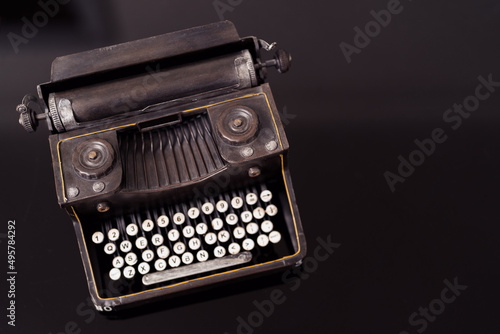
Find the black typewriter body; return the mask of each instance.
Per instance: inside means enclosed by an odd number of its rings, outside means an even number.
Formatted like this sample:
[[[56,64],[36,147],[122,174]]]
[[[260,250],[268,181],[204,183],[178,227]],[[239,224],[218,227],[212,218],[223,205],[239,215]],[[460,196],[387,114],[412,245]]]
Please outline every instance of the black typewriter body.
[[[206,287],[226,281],[277,271],[300,263],[306,251],[305,241],[287,162],[288,144],[269,85],[265,81],[266,67],[275,67],[282,72],[288,70],[291,58],[280,49],[273,60],[261,62],[261,49],[272,49],[271,45],[254,37],[240,38],[232,24],[227,21],[58,58],[52,64],[51,81],[38,86],[38,98],[27,96],[18,107],[20,122],[29,131],[35,131],[39,120],[46,120],[52,133],[49,137],[58,202],[72,218],[92,299],[98,311],[111,311]]]

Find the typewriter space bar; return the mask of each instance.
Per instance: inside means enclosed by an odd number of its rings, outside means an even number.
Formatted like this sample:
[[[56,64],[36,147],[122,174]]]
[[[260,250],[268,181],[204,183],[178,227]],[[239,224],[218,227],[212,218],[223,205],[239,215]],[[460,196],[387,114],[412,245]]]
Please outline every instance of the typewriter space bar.
[[[145,285],[150,285],[164,282],[176,279],[190,276],[203,273],[210,271],[217,270],[241,264],[251,261],[253,255],[249,252],[243,252],[238,254],[237,254],[215,259],[207,261],[170,269],[164,271],[147,274],[143,276],[142,283]]]

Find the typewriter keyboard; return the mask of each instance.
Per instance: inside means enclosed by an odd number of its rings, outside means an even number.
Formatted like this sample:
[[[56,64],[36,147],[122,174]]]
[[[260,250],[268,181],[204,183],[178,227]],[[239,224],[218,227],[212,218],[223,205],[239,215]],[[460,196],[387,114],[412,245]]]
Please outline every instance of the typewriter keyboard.
[[[289,249],[283,239],[283,234],[287,234],[282,213],[283,206],[279,198],[267,187],[262,185],[222,194],[214,198],[162,206],[157,208],[119,217],[105,223],[87,234],[91,240],[103,281],[119,281],[125,284],[139,285],[133,291],[140,291],[156,284],[172,283],[195,276],[210,274],[223,269],[231,270],[240,265],[260,263],[288,255]]]

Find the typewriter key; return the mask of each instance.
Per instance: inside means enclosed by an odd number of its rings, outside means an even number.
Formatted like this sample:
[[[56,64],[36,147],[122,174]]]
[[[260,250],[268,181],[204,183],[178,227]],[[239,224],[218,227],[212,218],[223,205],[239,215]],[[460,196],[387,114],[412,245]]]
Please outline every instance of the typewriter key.
[[[211,214],[214,210],[214,207],[212,203],[208,202],[202,205],[202,211],[207,215]]]
[[[165,269],[167,265],[165,260],[161,259],[157,259],[154,265],[154,266],[157,271],[161,271]]]
[[[143,263],[139,264],[138,269],[139,273],[143,275],[147,274],[150,270],[150,267],[148,263],[142,262]]]
[[[113,229],[109,230],[108,235],[109,240],[114,241],[118,240],[118,239],[120,236],[120,231],[119,231],[115,228],[111,228]]]
[[[271,221],[267,220],[266,220],[262,222],[261,227],[262,231],[266,233],[268,233],[272,231],[273,229],[273,223]]]
[[[174,255],[169,258],[168,263],[170,267],[178,267],[181,263],[181,259],[176,255]]]
[[[255,245],[254,241],[252,239],[248,239],[248,238],[243,241],[242,246],[244,250],[249,251],[253,249]]]
[[[246,223],[250,222],[251,221],[253,217],[251,212],[249,211],[246,211],[242,212],[241,216],[241,220]]]
[[[146,232],[150,232],[154,228],[154,224],[152,220],[148,219],[147,219],[143,221],[142,225],[142,229]]]
[[[133,236],[137,235],[138,231],[138,226],[135,224],[128,224],[126,228],[126,232],[129,236]]]
[[[270,241],[275,244],[279,242],[281,239],[281,235],[278,231],[274,231],[269,234],[269,241]]]
[[[197,252],[197,259],[199,262],[203,262],[207,260],[209,256],[208,252],[204,250],[201,250]]]
[[[121,271],[117,268],[113,268],[112,270],[111,268],[109,275],[112,280],[118,280],[121,276]]]
[[[260,247],[264,247],[268,245],[269,241],[269,239],[267,235],[259,235],[257,239],[257,242]]]
[[[156,234],[152,236],[151,240],[154,246],[159,246],[163,244],[164,238],[161,234]]]
[[[183,228],[183,234],[185,238],[191,238],[193,235],[194,237],[195,229],[191,226],[187,226]]]
[[[173,242],[178,240],[180,236],[179,230],[173,229],[168,232],[168,239]]]
[[[154,256],[154,252],[150,250],[147,250],[142,253],[142,259],[147,262],[151,262],[149,261],[153,260]]]
[[[245,229],[242,227],[237,226],[233,231],[233,234],[236,239],[242,239],[245,235]]]
[[[135,244],[138,249],[144,249],[146,248],[148,243],[146,238],[144,237],[140,237],[136,240]]]
[[[269,190],[265,190],[261,192],[260,196],[261,200],[265,202],[269,202],[272,198],[272,194]]]
[[[188,210],[188,217],[192,219],[196,219],[199,216],[200,212],[198,208],[193,207]]]
[[[266,213],[270,216],[274,216],[276,215],[278,210],[276,206],[272,204],[270,204],[270,205],[266,207]]]
[[[168,226],[169,220],[169,218],[167,216],[163,215],[159,217],[158,216],[157,222],[159,227],[164,227]]]
[[[125,253],[127,253],[132,250],[132,243],[130,241],[126,240],[125,240],[120,243],[120,250]]]
[[[265,210],[263,208],[259,207],[258,207],[253,210],[253,214],[256,219],[261,219],[263,218],[265,214]]]
[[[240,209],[243,205],[243,201],[240,196],[239,198],[238,196],[236,197],[234,197],[231,201],[231,206],[235,209]]]
[[[104,250],[106,254],[112,254],[116,251],[116,247],[115,244],[111,243],[109,243],[105,245]]]
[[[132,266],[136,264],[138,259],[136,254],[134,253],[128,253],[125,257],[125,262],[130,266]],[[125,269],[127,269],[126,267]]]
[[[226,222],[230,225],[235,225],[238,221],[238,216],[236,214],[233,213],[229,214],[226,218]]]
[[[185,244],[181,242],[177,242],[173,247],[174,252],[179,255],[184,253],[186,249],[186,248]]]
[[[214,255],[218,258],[222,257],[226,254],[226,250],[225,248],[221,246],[217,246],[214,250]]]
[[[135,275],[135,271],[134,267],[128,266],[124,268],[123,273],[124,277],[128,278],[129,279],[133,278]]]
[[[203,234],[207,233],[208,229],[207,225],[205,223],[201,223],[197,225],[196,226],[196,231],[199,235],[203,235]]]
[[[194,259],[194,257],[191,252],[187,252],[182,255],[182,262],[187,265],[192,263]]]
[[[95,232],[92,237],[92,239],[95,244],[99,244],[103,242],[104,240],[104,234],[101,232]]]
[[[223,200],[221,200],[216,204],[217,210],[221,213],[223,213],[227,211],[228,207],[229,207],[227,202]]]
[[[189,240],[188,245],[191,250],[198,250],[200,248],[201,244],[201,243],[200,239],[196,238],[193,238]]]
[[[170,250],[165,246],[160,246],[157,250],[158,257],[162,259],[163,259],[167,258],[170,254]]]
[[[217,236],[213,233],[211,232],[207,234],[204,239],[205,241],[208,245],[212,245],[216,243],[217,239]]]
[[[247,204],[252,205],[256,204],[258,199],[257,195],[253,193],[250,193],[246,195],[246,200]]]
[[[249,223],[246,227],[247,233],[252,234],[252,235],[258,232],[259,230],[259,228],[257,224],[252,222],[253,223]]]
[[[240,251],[240,245],[236,243],[231,243],[228,248],[229,253],[233,255],[238,254]]]
[[[218,240],[223,243],[228,241],[230,237],[229,231],[223,230],[218,233]]]
[[[125,263],[123,258],[120,256],[118,256],[113,259],[112,264],[114,268],[121,268],[124,264]]]

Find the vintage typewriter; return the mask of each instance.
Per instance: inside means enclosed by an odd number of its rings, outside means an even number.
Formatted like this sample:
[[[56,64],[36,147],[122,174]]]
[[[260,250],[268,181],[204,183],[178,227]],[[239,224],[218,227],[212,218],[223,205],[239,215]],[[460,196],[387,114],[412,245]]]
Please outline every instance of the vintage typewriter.
[[[273,59],[261,60],[261,50],[270,51],[276,46],[254,37],[240,38],[232,23],[226,21],[57,58],[52,63],[51,81],[37,86],[38,96],[27,95],[16,109],[20,114],[19,122],[29,132],[35,131],[40,121],[45,120],[51,133],[49,137],[58,202],[72,218],[91,295],[97,311],[112,311],[236,279],[276,271],[299,264],[305,253],[305,241],[287,163],[288,144],[269,85],[265,82],[267,68],[274,67],[280,72],[287,72],[292,59],[286,51],[277,49]]]

